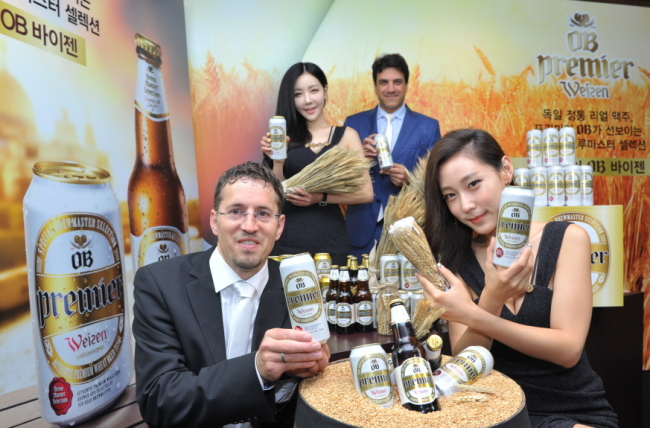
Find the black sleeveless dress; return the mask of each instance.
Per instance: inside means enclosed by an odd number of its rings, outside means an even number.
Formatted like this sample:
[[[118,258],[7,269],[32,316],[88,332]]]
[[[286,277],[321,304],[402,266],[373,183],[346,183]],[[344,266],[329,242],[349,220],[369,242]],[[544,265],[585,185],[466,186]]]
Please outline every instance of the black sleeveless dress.
[[[339,205],[329,203],[325,206],[321,206],[317,203],[306,207],[296,206],[286,200],[282,211],[286,218],[283,232],[280,239],[276,242],[271,255],[295,254],[307,252],[312,254],[319,253],[329,253],[333,264],[346,265],[349,252],[349,244],[345,220]],[[317,154],[309,148],[302,146],[294,148],[288,152],[283,171],[285,179],[292,177],[327,151],[339,143],[345,131],[345,127],[336,127],[333,133],[330,145],[326,146]]]
[[[606,399],[602,380],[591,368],[584,350],[577,364],[571,368],[565,368],[550,362],[530,357],[494,340],[491,350],[495,360],[494,369],[500,371],[514,380],[521,386],[525,394],[532,428],[570,428],[579,423],[595,427],[618,428],[617,416]],[[545,226],[538,251],[537,270],[534,280],[534,291],[526,295],[516,316],[504,305],[500,318],[521,324],[538,327],[550,328],[550,316],[553,291],[547,287],[554,272],[568,222],[551,222]],[[474,292],[480,296],[484,286],[484,272],[475,257],[458,272]]]

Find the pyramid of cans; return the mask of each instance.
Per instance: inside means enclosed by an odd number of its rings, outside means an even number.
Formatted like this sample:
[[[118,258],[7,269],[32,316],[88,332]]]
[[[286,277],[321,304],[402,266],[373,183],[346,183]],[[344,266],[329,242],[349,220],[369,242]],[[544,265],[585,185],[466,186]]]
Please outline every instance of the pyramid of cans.
[[[565,206],[593,206],[593,168],[589,165],[576,165],[576,133],[574,127],[566,127],[559,129],[551,127],[543,131],[536,129],[528,131],[526,135],[527,155],[527,168],[519,168],[515,170],[515,185],[532,188],[535,196],[535,207],[548,206],[554,207]]]

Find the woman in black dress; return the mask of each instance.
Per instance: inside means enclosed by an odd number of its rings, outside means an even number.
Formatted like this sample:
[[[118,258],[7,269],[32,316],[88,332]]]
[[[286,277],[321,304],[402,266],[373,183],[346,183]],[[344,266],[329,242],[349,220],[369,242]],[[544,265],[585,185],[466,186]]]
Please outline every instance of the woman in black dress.
[[[290,67],[283,77],[279,92],[276,115],[285,117],[287,124],[288,153],[285,161],[271,160],[268,156],[270,152],[270,139],[268,134],[262,138],[261,148],[265,155],[265,163],[271,166],[275,174],[282,180],[288,179],[299,172],[325,152],[338,144],[346,148],[358,151],[359,158],[363,159],[363,150],[358,134],[352,128],[331,126],[325,119],[324,112],[328,97],[326,76],[318,66],[312,63],[297,63]],[[282,236],[275,245],[271,255],[294,254],[308,252],[312,254],[323,252],[329,253],[334,264],[344,265],[349,251],[347,231],[344,216],[338,204],[358,204],[371,202],[373,194],[369,173],[366,173],[366,184],[360,192],[352,194],[336,194],[308,193],[301,189],[289,194],[283,209],[286,221]]]
[[[502,190],[513,180],[513,165],[494,138],[483,130],[463,129],[449,132],[433,148],[427,164],[425,191],[426,208],[425,229],[433,254],[439,255],[440,270],[452,286],[447,292],[437,290],[423,278],[426,294],[433,307],[446,307],[443,317],[448,320],[451,345],[454,354],[471,345],[479,345],[491,350],[495,360],[494,368],[514,379],[525,392],[532,428],[618,427],[617,418],[606,399],[602,381],[589,364],[584,349],[592,312],[589,234],[579,226],[564,222],[532,222],[528,246],[510,268],[497,267],[492,260]]]

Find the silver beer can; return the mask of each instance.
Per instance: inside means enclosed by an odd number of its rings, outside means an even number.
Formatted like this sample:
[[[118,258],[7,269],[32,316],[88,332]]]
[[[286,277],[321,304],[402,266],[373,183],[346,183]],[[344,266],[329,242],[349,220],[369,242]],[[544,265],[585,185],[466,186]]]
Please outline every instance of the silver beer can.
[[[578,206],[582,205],[581,180],[581,171],[579,165],[571,165],[563,167],[564,177],[565,205],[568,206]]]
[[[417,308],[418,302],[422,300],[424,300],[424,294],[423,296],[424,291],[423,289],[419,289],[411,292],[410,300],[411,310],[410,312],[411,320],[415,319],[415,315]]]
[[[542,139],[542,130],[535,129],[527,132],[526,136],[527,156],[527,164],[528,168],[540,167],[543,166]]]
[[[329,253],[318,253],[314,255],[314,260],[316,267],[317,273],[319,280],[325,277],[329,277],[332,261]]]
[[[592,206],[594,203],[593,176],[593,170],[592,166],[588,165],[580,165],[581,173],[581,183],[582,205],[585,206]]]
[[[282,116],[274,116],[269,121],[269,130],[271,141],[271,153],[270,158],[274,160],[284,160],[287,158],[286,125],[286,119]]]
[[[390,169],[393,165],[393,161],[390,149],[390,145],[387,138],[384,134],[377,134],[374,138],[377,155],[377,159],[381,170]]]
[[[38,162],[33,167],[34,177],[24,197],[23,204],[30,302],[35,350],[40,411],[44,421],[61,425],[79,424],[100,412],[117,400],[130,383],[133,373],[130,330],[126,292],[120,204],[110,184],[110,174],[102,169],[74,162]]]
[[[527,168],[517,168],[514,172],[514,180],[515,186],[528,188],[532,187],[530,177],[530,170]]]
[[[559,161],[561,166],[571,166],[576,164],[576,133],[574,127],[565,127],[559,130]]]
[[[400,254],[400,280],[401,288],[407,290],[415,290],[422,289],[422,286],[416,276],[417,270],[409,260],[404,256]]]
[[[554,207],[563,206],[565,205],[564,178],[564,174],[563,167],[559,166],[555,166],[547,168],[548,179],[547,177],[547,184],[548,206]]]
[[[399,285],[400,277],[400,263],[399,256],[395,254],[385,254],[380,257],[380,278],[383,283],[394,283]]]
[[[387,408],[392,407],[394,402],[393,392],[390,378],[390,374],[387,354],[379,344],[375,343],[373,344],[361,345],[351,349],[349,361],[353,376],[355,388],[360,395],[374,404]]]
[[[539,207],[548,206],[547,185],[547,167],[535,167],[530,170],[530,178],[531,186],[533,190],[535,198],[535,206]]]
[[[493,263],[502,266],[508,267],[513,264],[528,243],[534,205],[535,197],[532,189],[522,188],[512,186],[508,186],[503,191],[501,196],[499,214],[493,258]]]
[[[293,329],[305,331],[311,334],[313,340],[325,343],[331,337],[327,321],[327,314],[324,308],[320,286],[314,262],[309,253],[304,253],[285,258],[280,263],[280,271],[291,322]]]
[[[543,166],[559,166],[559,131],[555,128],[551,127],[544,130],[542,134],[542,142],[543,162]]]

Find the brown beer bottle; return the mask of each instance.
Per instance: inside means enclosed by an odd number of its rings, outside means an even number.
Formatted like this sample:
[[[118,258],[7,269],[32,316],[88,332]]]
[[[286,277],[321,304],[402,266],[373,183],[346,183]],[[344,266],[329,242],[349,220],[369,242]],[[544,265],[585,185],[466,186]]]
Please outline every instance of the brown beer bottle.
[[[138,59],[136,92],[135,96],[136,160],[128,185],[128,201],[131,236],[131,249],[135,269],[153,262],[189,253],[188,216],[184,191],[176,170],[173,156],[169,115],[161,70],[162,54],[160,45],[137,33],[135,39]]]
[[[393,364],[396,369],[395,373],[402,404],[405,408],[423,413],[427,413],[439,410],[439,403],[437,398],[431,369],[426,357],[425,351],[421,343],[416,339],[413,326],[402,299],[394,299],[390,301],[391,321],[394,344],[392,355]]]
[[[369,268],[369,255],[367,254],[362,254],[362,266]]]
[[[349,268],[350,280],[351,291],[354,295],[355,294],[357,289],[358,275],[358,270],[359,268],[358,264],[358,260],[356,257],[352,256],[350,259],[350,264]]]
[[[358,273],[357,291],[354,295],[355,313],[356,324],[355,322],[356,331],[364,333],[373,331],[373,313],[372,296],[369,290],[368,281],[368,270],[364,267],[360,267]]]
[[[339,284],[339,269],[338,265],[332,265],[330,269],[330,273],[329,280],[330,278],[329,288],[326,296],[325,297],[327,312],[328,326],[330,331],[335,331],[337,324],[336,307]]]
[[[337,333],[345,335],[354,333],[354,318],[353,297],[350,291],[350,281],[349,272],[347,267],[340,268],[339,287],[336,304],[337,327],[336,329]]]

